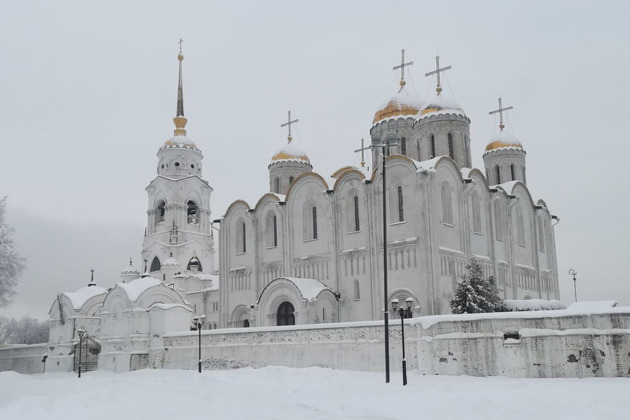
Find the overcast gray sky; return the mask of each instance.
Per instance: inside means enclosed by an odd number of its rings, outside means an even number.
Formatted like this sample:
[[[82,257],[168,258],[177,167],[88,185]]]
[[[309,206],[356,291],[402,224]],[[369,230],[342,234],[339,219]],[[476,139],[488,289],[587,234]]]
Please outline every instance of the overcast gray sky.
[[[509,126],[527,150],[527,183],[535,199],[543,198],[562,222],[555,227],[562,301],[573,301],[573,282],[567,273],[570,267],[578,271],[578,299],[613,299],[630,306],[630,274],[628,268],[630,189],[626,184],[627,162],[630,151],[630,117],[626,103],[630,89],[630,3],[625,1],[437,2],[401,1],[225,1],[110,1],[9,1],[0,4],[0,129],[0,196],[9,195],[7,217],[16,229],[16,242],[29,267],[21,277],[15,304],[0,313],[14,317],[29,314],[45,319],[57,291],[74,290],[88,283],[92,267],[98,284],[111,288],[131,256],[139,263],[147,200],[145,188],[156,173],[158,147],[172,135],[176,96],[178,39],[184,38],[184,94],[188,134],[204,152],[204,176],[214,188],[211,209],[218,219],[232,201],[241,198],[253,205],[268,188],[267,166],[272,155],[284,142],[287,134],[280,127],[289,108],[299,120],[293,137],[309,156],[315,170],[328,179],[336,168],[360,162],[353,150],[368,137],[374,113],[394,90],[401,48],[415,64],[406,71],[408,81],[422,99],[434,88],[424,74],[434,68],[437,52],[443,65],[451,65],[445,88],[456,98],[471,119],[473,164],[483,169],[482,152],[496,126],[487,112],[496,108],[499,94],[510,105]]]

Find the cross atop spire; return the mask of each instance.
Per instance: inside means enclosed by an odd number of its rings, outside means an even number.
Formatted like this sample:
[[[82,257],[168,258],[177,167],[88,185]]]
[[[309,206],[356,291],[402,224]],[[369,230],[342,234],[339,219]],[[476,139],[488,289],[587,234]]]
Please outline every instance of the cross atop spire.
[[[407,63],[405,63],[405,57],[404,59],[405,52],[404,48],[401,51],[401,64],[393,67],[393,70],[401,69],[400,89],[399,93],[406,84],[404,77],[404,67],[409,66],[413,65],[413,61],[411,61]]]
[[[440,68],[439,60],[439,56],[440,55],[436,56],[436,70],[429,72],[425,74],[425,77],[435,74],[437,75],[437,84],[436,91],[439,96],[441,92],[442,91],[440,77],[440,73],[445,71],[451,69],[450,65],[446,67]]]
[[[291,120],[291,112],[289,109],[288,114],[288,119],[286,123],[281,124],[281,128],[282,127],[288,126],[288,138],[287,136],[288,142],[290,142],[292,141],[291,129],[291,125],[296,123],[299,122],[299,119]]]
[[[182,51],[182,45],[183,41],[180,37],[179,44],[180,51],[178,55],[179,67],[179,74],[177,96],[177,104],[176,115],[173,121],[174,121],[176,128],[174,131],[174,135],[186,135],[185,127],[188,120],[184,117],[183,90],[182,71],[182,62],[184,58]]]
[[[503,112],[505,111],[512,110],[514,106],[510,106],[505,108],[502,107],[502,99],[500,96],[498,99],[499,107],[497,110],[491,111],[490,110],[489,115],[499,113],[500,119],[500,124],[499,126],[501,132],[505,127],[503,123]]]

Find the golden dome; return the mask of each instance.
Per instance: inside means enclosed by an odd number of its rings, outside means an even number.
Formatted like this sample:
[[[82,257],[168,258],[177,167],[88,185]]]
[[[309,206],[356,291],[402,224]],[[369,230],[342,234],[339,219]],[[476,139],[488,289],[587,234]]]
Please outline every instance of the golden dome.
[[[183,135],[177,135],[167,140],[162,147],[168,148],[173,147],[179,147],[192,149],[197,150],[197,146],[192,140],[187,137]]]
[[[302,149],[297,146],[290,140],[272,157],[272,161],[287,160],[300,160],[305,162],[310,163],[309,158]]]
[[[305,155],[301,155],[297,156],[291,154],[285,153],[283,150],[272,157],[273,162],[274,161],[279,160],[302,160],[308,162],[309,162],[309,158]]]
[[[415,106],[400,103],[393,98],[384,108],[376,112],[374,118],[373,123],[377,122],[390,117],[399,116],[404,116],[408,115],[413,116],[417,114],[420,108]]]
[[[521,143],[517,141],[512,141],[508,142],[500,140],[495,140],[490,143],[486,146],[485,151],[489,151],[498,149],[503,148],[518,148],[523,149],[523,147]]]

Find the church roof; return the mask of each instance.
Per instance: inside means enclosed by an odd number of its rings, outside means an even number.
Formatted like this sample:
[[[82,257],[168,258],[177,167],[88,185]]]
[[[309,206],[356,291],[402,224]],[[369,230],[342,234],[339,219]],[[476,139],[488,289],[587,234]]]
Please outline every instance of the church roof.
[[[418,120],[437,115],[452,114],[466,116],[462,108],[454,99],[448,98],[444,94],[439,94],[427,101],[420,111],[418,116]]]
[[[155,278],[149,277],[141,277],[143,278],[136,279],[128,283],[117,283],[117,286],[121,288],[127,295],[130,301],[136,301],[143,292],[151,287],[162,284],[162,281]]]
[[[496,135],[491,138],[488,144],[485,149],[485,153],[494,150],[506,148],[510,148],[523,149],[521,142],[515,137],[505,132],[501,131]]]
[[[315,299],[322,291],[327,289],[332,290],[317,280],[313,279],[303,278],[285,277],[285,279],[290,281],[294,283],[299,290],[303,298],[308,301]]]
[[[70,301],[74,309],[77,310],[81,309],[86,302],[93,297],[101,294],[105,295],[107,294],[107,290],[99,286],[87,286],[81,288],[74,292],[62,292]]]
[[[384,103],[375,114],[373,121],[373,125],[386,120],[408,116],[412,117],[415,116],[423,105],[423,101],[413,93],[410,90],[406,85],[403,85],[400,90]]]
[[[304,151],[292,141],[290,139],[285,145],[276,152],[272,158],[272,163],[279,161],[290,161],[305,162],[310,164],[310,160]]]

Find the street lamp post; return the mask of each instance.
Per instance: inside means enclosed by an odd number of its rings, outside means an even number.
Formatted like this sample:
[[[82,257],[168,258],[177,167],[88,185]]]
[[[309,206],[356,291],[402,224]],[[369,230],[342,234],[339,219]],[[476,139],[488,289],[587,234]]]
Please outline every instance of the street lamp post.
[[[196,316],[192,319],[198,331],[198,354],[199,358],[198,363],[198,372],[201,373],[202,371],[201,345],[201,330],[205,319],[205,315],[199,315],[201,316]]]
[[[390,383],[389,343],[389,327],[388,294],[388,285],[387,242],[387,203],[386,164],[389,148],[400,146],[396,143],[389,143],[373,144],[364,148],[362,139],[362,148],[354,151],[361,152],[363,157],[363,151],[378,148],[381,150],[382,160],[382,204],[383,226],[383,288],[384,310],[384,335],[386,383]]]
[[[570,269],[569,271],[569,275],[573,276],[574,288],[574,292],[575,302],[577,302],[577,296],[576,281],[576,277],[577,273],[574,269]]]
[[[79,354],[78,373],[78,378],[81,378],[82,362],[81,356],[82,354],[82,340],[84,333],[85,335],[85,331],[84,329],[80,329],[76,331],[79,336],[79,348],[78,352]]]
[[[405,350],[404,327],[404,318],[411,317],[411,307],[414,300],[410,297],[405,300],[406,308],[402,307],[398,308],[399,304],[399,300],[395,297],[391,302],[394,313],[398,310],[401,322],[402,353],[402,364],[403,386],[407,385],[407,378],[406,361]]]

